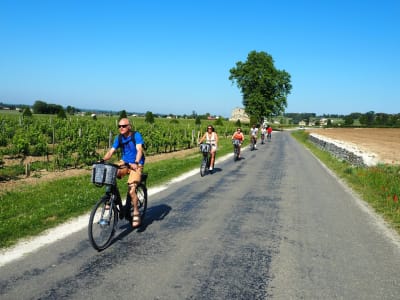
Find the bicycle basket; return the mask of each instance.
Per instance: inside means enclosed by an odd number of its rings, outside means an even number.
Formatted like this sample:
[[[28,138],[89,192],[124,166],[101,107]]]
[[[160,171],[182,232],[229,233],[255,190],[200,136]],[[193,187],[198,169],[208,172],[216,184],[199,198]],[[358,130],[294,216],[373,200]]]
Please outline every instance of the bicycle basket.
[[[232,144],[236,146],[240,145],[240,140],[236,139],[234,139],[232,143],[234,143]]]
[[[103,164],[94,164],[93,166],[92,173],[91,182],[98,186],[109,185],[115,185],[117,176],[118,167],[113,165]]]
[[[211,145],[209,144],[201,144],[200,147],[200,151],[204,153],[206,153],[210,152],[211,148]]]

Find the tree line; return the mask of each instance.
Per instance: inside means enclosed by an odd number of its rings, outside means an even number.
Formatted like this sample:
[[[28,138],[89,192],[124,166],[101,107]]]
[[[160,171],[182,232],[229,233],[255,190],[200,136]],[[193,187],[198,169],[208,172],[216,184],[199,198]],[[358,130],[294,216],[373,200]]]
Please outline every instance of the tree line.
[[[316,125],[319,125],[319,119],[328,119],[327,126],[332,127],[339,126],[339,122],[332,122],[338,119],[343,120],[340,122],[340,126],[346,126],[350,127],[354,126],[377,127],[400,127],[400,113],[393,114],[383,113],[375,113],[374,111],[370,111],[365,113],[355,112],[348,115],[340,114],[323,114],[322,116],[318,116],[314,113],[285,113],[284,117],[291,119],[291,124],[297,124],[301,121],[308,123],[316,120]]]

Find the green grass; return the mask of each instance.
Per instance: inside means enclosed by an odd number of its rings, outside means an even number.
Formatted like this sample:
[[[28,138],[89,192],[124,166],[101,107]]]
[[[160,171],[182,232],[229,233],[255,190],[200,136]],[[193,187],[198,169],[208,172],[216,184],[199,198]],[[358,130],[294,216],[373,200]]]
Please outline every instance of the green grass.
[[[308,133],[303,131],[295,131],[291,135],[304,145],[330,169],[340,178],[344,180],[351,188],[379,214],[400,234],[400,206],[399,202],[400,194],[400,166],[390,165],[379,165],[372,167],[354,167],[349,164],[334,157],[327,152],[321,150],[308,141]]]
[[[72,218],[88,212],[104,192],[104,188],[98,188],[90,183],[90,175],[84,175],[75,177],[62,179],[39,183],[33,186],[24,186],[15,191],[0,194],[0,249],[14,245],[18,240],[39,234],[45,230],[56,226]],[[201,153],[197,152],[187,156],[183,159],[174,158],[146,164],[145,170],[149,175],[147,182],[147,187],[153,187],[167,182],[179,175],[183,173],[199,167],[201,159]],[[220,139],[217,158],[233,151],[230,139]],[[122,195],[126,193],[127,188],[125,179],[117,181]]]

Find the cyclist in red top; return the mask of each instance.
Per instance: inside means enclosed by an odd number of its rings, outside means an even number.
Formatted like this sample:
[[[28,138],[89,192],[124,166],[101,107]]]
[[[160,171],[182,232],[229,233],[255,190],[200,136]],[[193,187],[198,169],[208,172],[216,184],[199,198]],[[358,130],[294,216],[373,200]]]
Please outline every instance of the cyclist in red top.
[[[267,127],[267,140],[269,140],[270,141],[272,137],[272,128],[269,124]]]
[[[241,144],[242,144],[244,140],[244,136],[241,130],[241,128],[237,128],[237,130],[235,132],[232,136],[232,140],[239,140],[240,142],[238,149],[239,150],[238,157],[239,158],[240,158]]]

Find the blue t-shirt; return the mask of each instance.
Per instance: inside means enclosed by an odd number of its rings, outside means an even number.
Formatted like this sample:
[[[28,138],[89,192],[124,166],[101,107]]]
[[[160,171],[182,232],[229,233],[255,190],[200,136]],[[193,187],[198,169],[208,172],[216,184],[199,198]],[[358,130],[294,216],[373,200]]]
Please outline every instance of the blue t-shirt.
[[[115,139],[112,148],[117,149],[124,146],[124,150],[122,152],[122,160],[125,162],[130,163],[134,163],[136,159],[137,151],[136,146],[131,139],[132,135],[128,136],[129,137],[122,136],[122,145],[119,144],[119,140],[118,135]],[[136,144],[140,144],[143,145],[144,141],[142,135],[138,132],[136,130],[135,134],[135,138]],[[139,160],[139,164],[144,165],[145,159],[144,155],[143,154],[142,157],[140,161]]]

